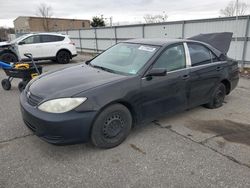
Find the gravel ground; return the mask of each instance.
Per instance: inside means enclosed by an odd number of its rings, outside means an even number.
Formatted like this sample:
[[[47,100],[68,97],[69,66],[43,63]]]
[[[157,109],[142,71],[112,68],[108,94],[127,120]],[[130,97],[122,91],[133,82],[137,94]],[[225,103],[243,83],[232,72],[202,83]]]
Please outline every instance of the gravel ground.
[[[95,148],[90,144],[82,144],[67,146],[56,146],[48,144],[32,134],[23,124],[19,110],[19,92],[17,88],[18,80],[14,80],[12,90],[6,91],[0,88],[0,188],[13,187],[118,187],[208,187],[250,187],[250,115],[250,80],[241,79],[238,88],[227,97],[223,107],[215,110],[211,110],[200,107],[167,117],[163,117],[143,127],[135,128],[125,142],[116,148],[105,150]],[[49,63],[43,63],[45,71],[73,65],[87,59],[80,56],[69,65],[58,65]],[[4,78],[4,73],[0,69],[0,79]]]

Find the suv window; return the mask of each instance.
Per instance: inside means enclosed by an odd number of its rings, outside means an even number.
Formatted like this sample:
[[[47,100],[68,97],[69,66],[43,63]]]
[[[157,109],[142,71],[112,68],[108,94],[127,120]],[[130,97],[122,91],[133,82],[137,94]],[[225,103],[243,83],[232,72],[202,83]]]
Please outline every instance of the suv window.
[[[204,46],[199,44],[195,44],[189,43],[188,46],[191,59],[192,65],[193,66],[195,66],[207,64],[217,61],[218,61],[216,56],[207,48]]]
[[[41,42],[43,43],[54,42],[63,41],[65,37],[61,36],[51,35],[41,35]]]
[[[172,71],[185,68],[186,66],[186,61],[185,52],[184,48],[182,44],[178,44],[180,45],[173,46],[165,50],[162,55],[161,55],[153,66],[155,68],[166,68],[167,71]]]
[[[31,36],[23,40],[24,43],[27,44],[31,44],[40,43],[41,41],[40,40],[40,36],[38,35],[33,35],[35,36]]]

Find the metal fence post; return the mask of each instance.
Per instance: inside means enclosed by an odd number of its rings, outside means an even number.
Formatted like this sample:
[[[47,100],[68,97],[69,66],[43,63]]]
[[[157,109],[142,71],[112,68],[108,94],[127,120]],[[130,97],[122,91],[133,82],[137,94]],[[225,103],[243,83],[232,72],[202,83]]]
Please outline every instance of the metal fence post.
[[[118,27],[114,26],[114,30],[115,40],[116,45],[118,41],[117,40],[117,28]]]
[[[181,36],[183,40],[185,36],[185,21],[183,21],[182,24],[182,30],[181,33],[182,31],[181,35],[183,36]]]
[[[82,47],[81,34],[81,30],[79,28],[79,37],[80,49],[81,53],[82,51]]]
[[[95,37],[96,51],[98,54],[98,43],[97,34],[97,30],[98,29],[94,28]]]
[[[247,19],[246,23],[246,27],[244,39],[243,51],[242,56],[242,63],[241,68],[243,69],[245,64],[246,58],[246,51],[248,39],[248,36],[250,24],[250,16],[248,16]]]
[[[143,24],[142,27],[142,38],[145,38],[145,24]]]

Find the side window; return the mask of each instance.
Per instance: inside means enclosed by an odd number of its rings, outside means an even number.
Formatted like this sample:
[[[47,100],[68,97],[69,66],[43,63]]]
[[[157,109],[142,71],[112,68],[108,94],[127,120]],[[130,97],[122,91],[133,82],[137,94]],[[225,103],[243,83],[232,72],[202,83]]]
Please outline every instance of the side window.
[[[33,35],[35,36],[31,36],[23,40],[24,43],[25,41],[25,44],[31,44],[40,43],[41,41],[40,40],[40,36],[38,35]]]
[[[217,58],[209,49],[202,45],[198,44],[188,44],[189,51],[191,59],[192,66],[195,66],[207,64],[217,61]]]
[[[186,61],[185,52],[184,48],[182,44],[181,44],[169,48],[165,50],[162,55],[158,58],[156,62],[153,66],[155,68],[166,68],[167,71],[172,71],[185,68],[186,66]]]
[[[61,41],[64,40],[64,37],[60,36],[50,35],[41,35],[41,39],[42,43],[55,42]]]

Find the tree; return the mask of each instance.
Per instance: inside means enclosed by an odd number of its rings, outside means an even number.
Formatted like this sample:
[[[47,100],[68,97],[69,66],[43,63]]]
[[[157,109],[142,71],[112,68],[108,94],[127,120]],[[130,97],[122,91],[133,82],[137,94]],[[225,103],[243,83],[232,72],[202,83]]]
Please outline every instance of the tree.
[[[14,34],[15,32],[14,28],[10,28],[0,27],[0,43],[3,39],[3,41],[8,40],[8,34]]]
[[[52,7],[47,5],[48,4],[43,3],[39,5],[37,9],[37,15],[43,18],[43,25],[44,31],[50,31],[49,24],[49,17],[50,19],[53,14],[52,9]]]
[[[92,27],[104,27],[105,26],[105,22],[103,16],[99,17],[98,16],[94,16],[92,19],[91,24]]]
[[[222,16],[228,16],[228,17],[232,16],[236,16],[237,11],[238,12],[238,16],[243,15],[246,13],[247,8],[247,4],[243,2],[241,3],[240,1],[238,4],[238,9],[237,6],[236,2],[232,1],[230,1],[226,7],[224,8],[226,9],[221,9],[220,12]]]
[[[146,14],[144,17],[145,22],[148,23],[156,23],[165,22],[167,20],[168,16],[164,13],[163,15],[159,14],[155,15],[150,14]]]

